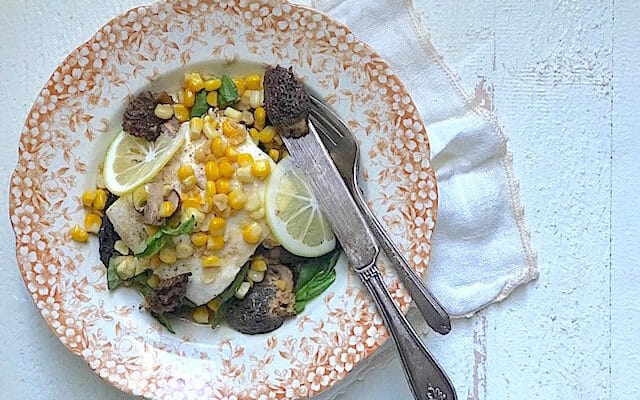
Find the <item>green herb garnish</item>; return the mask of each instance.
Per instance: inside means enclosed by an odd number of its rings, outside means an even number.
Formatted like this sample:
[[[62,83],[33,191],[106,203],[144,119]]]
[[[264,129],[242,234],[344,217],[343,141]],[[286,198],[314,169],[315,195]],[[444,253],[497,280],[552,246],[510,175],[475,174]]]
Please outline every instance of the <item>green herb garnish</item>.
[[[214,300],[218,300],[220,304],[218,310],[216,311],[211,324],[212,328],[215,328],[223,321],[225,312],[229,306],[231,300],[235,294],[236,291],[243,282],[248,270],[250,266],[250,262],[247,262],[241,269],[233,281],[221,294],[217,296]]]
[[[170,228],[164,227],[149,238],[144,251],[135,255],[138,257],[148,257],[158,253],[172,236],[178,236],[187,233],[191,233],[195,225],[195,218],[192,216],[189,220],[182,223],[176,228]]]
[[[170,333],[175,334],[175,332],[168,318],[163,314],[159,314],[152,312],[149,313],[163,326],[167,329]]]
[[[117,272],[117,267],[122,260],[122,257],[113,257],[109,260],[109,264],[107,270],[107,281],[109,290],[113,290],[120,286],[123,281]]]
[[[316,297],[326,290],[336,279],[336,275],[335,266],[340,255],[340,248],[325,256],[312,259],[305,262],[299,267],[299,273],[295,289],[296,304],[295,310],[297,314],[303,311],[307,302]]]
[[[218,108],[222,109],[237,102],[239,100],[238,91],[237,87],[233,81],[230,76],[225,74],[221,79],[221,86],[219,90],[218,89],[217,104]]]
[[[195,94],[195,99],[193,107],[191,108],[191,112],[190,116],[191,118],[195,117],[199,117],[203,115],[207,112],[208,108],[207,97],[207,93],[204,89],[200,91]]]

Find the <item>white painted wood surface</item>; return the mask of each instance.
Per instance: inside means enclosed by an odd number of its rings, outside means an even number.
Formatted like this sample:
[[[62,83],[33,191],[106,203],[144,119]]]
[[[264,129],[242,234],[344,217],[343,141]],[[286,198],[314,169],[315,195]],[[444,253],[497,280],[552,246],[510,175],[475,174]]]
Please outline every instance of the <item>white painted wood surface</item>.
[[[640,399],[640,303],[637,290],[640,274],[636,250],[640,234],[640,208],[635,204],[640,185],[639,137],[640,59],[640,9],[634,0],[584,1],[521,0],[505,1],[458,1],[416,0],[416,6],[433,43],[453,70],[458,71],[465,86],[495,109],[508,135],[534,245],[539,257],[540,280],[520,289],[502,303],[490,307],[469,320],[456,321],[449,337],[429,336],[426,343],[450,373],[461,399],[532,399],[539,398],[590,399]],[[18,135],[27,112],[39,90],[59,61],[112,17],[140,2],[125,0],[91,3],[81,1],[1,0],[0,5],[0,111],[3,123],[0,168],[1,244],[0,303],[3,319],[0,329],[0,383],[5,399],[129,399],[100,380],[80,359],[68,353],[48,329],[28,297],[15,263],[13,236],[9,227],[7,189],[16,158]],[[341,394],[341,399],[409,399],[398,361],[375,368]]]

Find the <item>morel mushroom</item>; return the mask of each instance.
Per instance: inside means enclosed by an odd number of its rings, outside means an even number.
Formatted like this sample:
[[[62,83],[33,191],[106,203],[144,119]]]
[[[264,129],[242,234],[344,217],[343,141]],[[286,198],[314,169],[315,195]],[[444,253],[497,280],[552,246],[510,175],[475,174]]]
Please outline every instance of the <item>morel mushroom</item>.
[[[291,67],[288,69],[278,66],[269,68],[265,73],[264,80],[264,96],[265,108],[267,115],[272,123],[276,126],[280,134],[286,137],[301,137],[307,133],[307,118],[309,114],[310,106],[310,98],[306,92],[303,84],[297,80],[292,71]]]
[[[123,129],[128,133],[134,136],[144,138],[150,141],[155,141],[162,132],[162,127],[165,121],[155,115],[155,109],[156,105],[162,102],[169,102],[170,98],[166,92],[155,93],[149,92],[143,92],[130,101],[124,113],[123,120]]]
[[[226,311],[225,320],[235,329],[246,334],[257,334],[271,332],[282,325],[285,318],[294,314],[295,301],[293,275],[289,268],[282,265],[270,265],[262,282],[255,283],[253,287],[242,300],[234,300]]]
[[[160,280],[157,287],[147,295],[145,296],[146,308],[157,314],[162,314],[175,311],[182,303],[186,292],[188,280],[191,273],[185,273],[171,278]]]

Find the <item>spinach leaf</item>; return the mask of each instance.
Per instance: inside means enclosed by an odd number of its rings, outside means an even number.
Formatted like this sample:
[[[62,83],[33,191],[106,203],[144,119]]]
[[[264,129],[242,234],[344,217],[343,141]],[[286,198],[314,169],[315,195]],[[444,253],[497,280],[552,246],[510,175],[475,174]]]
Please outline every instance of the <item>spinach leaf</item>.
[[[163,314],[159,314],[152,312],[150,312],[153,317],[163,326],[167,329],[170,333],[175,334],[175,332],[168,318]]]
[[[234,104],[239,100],[238,91],[237,87],[233,81],[230,76],[225,74],[221,79],[221,86],[218,91],[217,102],[218,108],[223,109],[230,105]]]
[[[250,266],[250,262],[247,262],[241,269],[236,276],[234,280],[223,292],[215,298],[219,301],[220,305],[213,318],[211,324],[212,328],[216,328],[224,319],[224,315],[230,304],[230,300],[232,300],[238,287],[242,284]]]
[[[199,117],[203,115],[207,112],[208,108],[207,97],[207,93],[204,89],[200,91],[195,94],[195,99],[193,107],[191,108],[191,112],[190,116],[191,118],[195,117]]]
[[[295,289],[296,304],[295,308],[296,314],[303,311],[307,302],[316,297],[326,290],[336,279],[336,275],[335,266],[340,255],[340,248],[325,256],[312,259],[302,264],[299,269],[299,273]]]
[[[117,272],[117,267],[122,259],[121,257],[113,257],[109,259],[109,264],[107,270],[107,281],[109,290],[113,290],[122,284],[123,280],[120,277]]]
[[[136,254],[137,257],[146,257],[151,256],[159,252],[171,236],[178,236],[187,233],[191,233],[195,225],[195,218],[192,216],[189,220],[184,222],[176,228],[169,228],[165,227],[150,237],[147,241],[146,247],[143,252]]]

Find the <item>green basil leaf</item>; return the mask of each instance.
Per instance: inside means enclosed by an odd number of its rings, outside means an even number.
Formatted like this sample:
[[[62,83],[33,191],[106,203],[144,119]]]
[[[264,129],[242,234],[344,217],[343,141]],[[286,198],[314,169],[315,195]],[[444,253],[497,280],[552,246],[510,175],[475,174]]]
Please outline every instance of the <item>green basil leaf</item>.
[[[336,275],[335,266],[340,255],[340,248],[325,256],[312,259],[305,262],[300,266],[295,291],[296,304],[295,308],[296,314],[303,311],[307,302],[323,293],[336,280]]]
[[[109,290],[113,290],[122,284],[123,280],[120,277],[117,272],[117,267],[119,263],[122,259],[121,257],[113,257],[109,260],[109,264],[107,270],[107,281]]]
[[[191,233],[195,225],[195,218],[192,216],[189,220],[184,222],[176,228],[170,228],[164,227],[149,238],[146,245],[145,250],[135,255],[138,257],[148,257],[158,253],[167,242],[168,238],[172,236],[178,236],[187,233]]]
[[[170,333],[175,334],[175,332],[168,318],[163,314],[159,314],[152,312],[151,311],[151,315],[163,326],[167,329]]]
[[[190,118],[196,117],[200,117],[206,113],[208,109],[207,97],[207,93],[205,90],[198,91],[195,96],[195,99],[193,107],[192,106],[191,111]]]
[[[238,90],[235,84],[229,75],[223,75],[221,79],[221,86],[218,91],[217,102],[218,108],[223,109],[230,105],[236,103],[239,99]]]

